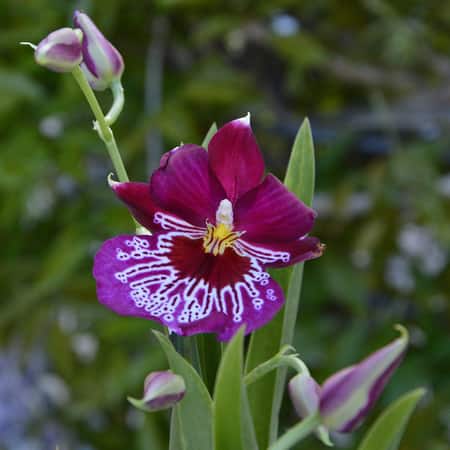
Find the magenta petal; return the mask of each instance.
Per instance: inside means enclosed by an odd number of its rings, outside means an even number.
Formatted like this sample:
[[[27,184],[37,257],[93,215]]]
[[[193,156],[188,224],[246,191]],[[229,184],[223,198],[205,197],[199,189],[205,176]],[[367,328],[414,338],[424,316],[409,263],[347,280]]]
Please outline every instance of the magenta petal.
[[[150,189],[149,184],[137,182],[126,182],[122,183],[118,182],[110,182],[110,185],[117,197],[125,203],[138,222],[146,228],[152,231],[159,231],[162,229],[160,224],[154,221],[154,217],[155,213],[162,210],[153,200],[150,195]]]
[[[245,323],[247,334],[269,321],[281,307],[284,301],[282,290],[255,258],[243,258],[229,248],[223,255],[215,256],[203,252],[203,240],[196,238],[196,229],[191,232],[182,233],[177,231],[146,236],[120,236],[105,242],[95,256],[94,275],[97,282],[97,294],[100,302],[117,313],[155,320],[165,325],[173,332],[183,335],[202,333],[217,333],[220,340],[228,340]]]
[[[220,201],[225,198],[225,194],[220,184],[209,169],[207,152],[201,147],[190,144],[180,146],[162,156],[160,168],[153,173],[150,184],[152,197],[161,207],[177,215],[191,224],[204,227],[207,219],[214,223],[216,210]]]
[[[210,164],[213,171],[221,183],[226,192],[228,199],[234,203],[239,197],[255,187],[260,183],[264,174],[264,162],[260,151],[250,126],[249,116],[232,121],[228,123],[218,130],[209,143],[208,150]]]
[[[235,229],[245,231],[245,239],[255,242],[281,242],[292,241],[306,235],[312,228],[316,214],[313,210],[305,205],[293,194],[273,175],[269,174],[260,185],[239,199],[235,207]]]

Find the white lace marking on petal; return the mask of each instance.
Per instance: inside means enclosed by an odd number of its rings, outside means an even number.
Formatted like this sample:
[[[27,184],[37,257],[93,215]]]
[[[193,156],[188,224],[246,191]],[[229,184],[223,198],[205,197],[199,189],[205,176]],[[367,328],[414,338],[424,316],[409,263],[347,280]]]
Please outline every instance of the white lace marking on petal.
[[[289,262],[290,258],[290,253],[286,252],[278,251],[271,250],[266,248],[251,244],[242,239],[238,239],[233,245],[234,249],[239,255],[257,259],[262,263],[265,264],[273,263],[279,261],[285,263]]]
[[[188,237],[195,239],[199,238],[203,236],[206,230],[205,228],[194,226],[187,222],[181,219],[165,214],[161,212],[157,212],[154,216],[154,221],[156,224],[160,224],[163,229],[170,231],[170,230],[183,232]]]
[[[149,250],[149,241],[137,236],[125,242],[126,249],[120,248],[116,250],[117,261],[136,261],[136,263],[114,274],[116,279],[129,287],[129,294],[136,307],[142,308],[154,317],[161,317],[168,325],[172,322],[174,331],[177,324],[189,324],[206,318],[215,312],[230,316],[235,323],[242,322],[245,311],[245,297],[251,297],[254,310],[258,311],[262,309],[265,302],[280,300],[276,295],[274,289],[266,289],[270,278],[263,268],[264,261],[273,261],[290,255],[282,252],[259,251],[259,248],[240,241],[238,254],[250,259],[250,269],[242,276],[242,280],[234,284],[229,284],[220,289],[211,285],[209,281],[192,277],[181,277],[179,271],[173,266],[169,255],[173,246],[173,238],[182,237],[193,239],[201,239],[196,228],[189,225],[189,231],[172,231],[158,236],[155,250]],[[163,223],[168,216],[160,218],[162,226],[171,226],[169,221]]]

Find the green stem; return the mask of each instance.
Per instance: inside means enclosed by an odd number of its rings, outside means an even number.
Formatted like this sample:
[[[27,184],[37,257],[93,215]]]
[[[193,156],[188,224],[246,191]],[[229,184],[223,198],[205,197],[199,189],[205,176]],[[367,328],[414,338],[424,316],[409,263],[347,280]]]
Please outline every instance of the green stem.
[[[105,117],[106,123],[110,126],[114,124],[121,112],[123,108],[125,99],[124,96],[124,91],[120,80],[112,83],[111,85],[111,89],[113,96],[113,104],[109,111]]]
[[[295,355],[287,355],[286,352],[291,351],[292,347],[288,346],[284,346],[275,356],[254,368],[244,378],[244,382],[246,385],[250,385],[271,371],[280,367],[290,367],[298,373],[304,372],[309,373],[309,372],[305,364]]]
[[[287,450],[291,448],[298,442],[302,440],[317,429],[320,425],[320,416],[317,414],[313,414],[300,422],[296,425],[291,428],[270,446],[268,450]]]
[[[102,110],[94,93],[80,67],[76,67],[72,72],[73,75],[88,102],[96,120],[94,127],[105,144],[112,162],[118,178],[122,182],[127,182],[129,179],[117,146],[113,133],[106,120]]]

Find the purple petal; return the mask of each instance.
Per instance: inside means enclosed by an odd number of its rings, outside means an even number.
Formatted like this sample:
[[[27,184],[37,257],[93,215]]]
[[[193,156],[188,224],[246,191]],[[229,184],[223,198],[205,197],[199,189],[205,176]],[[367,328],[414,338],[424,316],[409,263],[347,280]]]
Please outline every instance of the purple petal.
[[[241,257],[230,248],[221,255],[215,256],[204,252],[202,238],[197,228],[184,232],[176,231],[148,236],[120,236],[104,243],[95,257],[94,276],[97,282],[97,292],[100,302],[117,313],[155,320],[165,325],[172,331],[182,335],[216,332],[221,340],[228,340],[245,323],[247,334],[269,321],[281,307],[284,301],[282,290],[269,276],[257,260]]]
[[[340,371],[325,382],[322,388],[320,410],[326,426],[339,432],[350,432],[360,424],[373,406],[392,375],[403,359],[408,341],[405,329],[402,337],[372,354],[358,364]]]
[[[210,170],[208,164],[208,153],[201,147],[189,144],[180,146],[162,156],[160,168],[153,173],[150,184],[152,197],[161,207],[177,215],[191,224],[204,227],[207,219],[214,224],[216,211],[221,200],[225,198],[225,193],[217,180]]]
[[[232,121],[228,123],[218,130],[212,138],[208,146],[208,151],[210,164],[213,171],[225,190],[228,199],[234,203],[239,197],[255,187],[261,182],[264,172],[264,162],[251,128],[250,123],[249,116]]]
[[[284,242],[293,241],[306,235],[312,228],[316,214],[313,210],[302,203],[273,175],[269,174],[262,183],[239,199],[235,207],[235,229],[245,231],[245,238],[253,242],[263,243]]]

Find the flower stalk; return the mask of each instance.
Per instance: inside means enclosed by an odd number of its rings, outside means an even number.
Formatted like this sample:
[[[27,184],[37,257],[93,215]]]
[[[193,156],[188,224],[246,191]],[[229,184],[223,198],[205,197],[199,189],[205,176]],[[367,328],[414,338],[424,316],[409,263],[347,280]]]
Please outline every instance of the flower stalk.
[[[129,181],[129,178],[116,143],[113,133],[105,117],[96,97],[83,72],[80,67],[77,67],[71,72],[80,87],[96,119],[94,127],[105,144],[117,175],[120,182],[125,182]],[[116,114],[115,118],[117,118],[118,112],[116,107]]]
[[[286,345],[273,357],[256,367],[244,377],[244,382],[247,386],[255,382],[271,371],[281,367],[290,367],[299,373],[308,372],[308,370],[303,362],[298,358],[296,354],[288,354],[288,353],[296,350],[292,346]]]
[[[269,447],[269,450],[287,450],[294,446],[298,442],[302,440],[316,430],[316,429],[320,424],[320,419],[319,414],[315,414],[308,417],[291,428]]]

